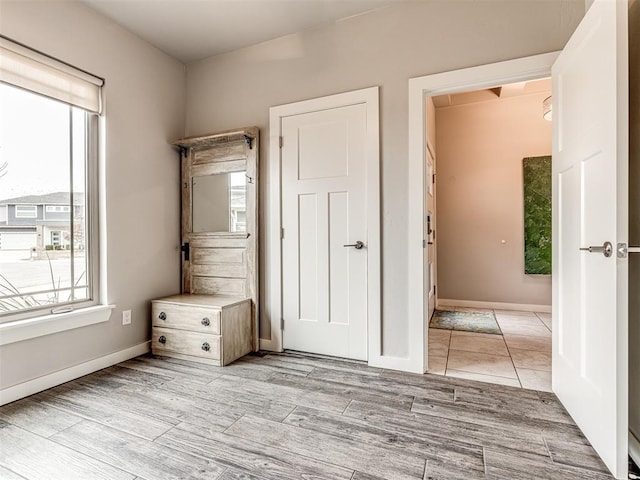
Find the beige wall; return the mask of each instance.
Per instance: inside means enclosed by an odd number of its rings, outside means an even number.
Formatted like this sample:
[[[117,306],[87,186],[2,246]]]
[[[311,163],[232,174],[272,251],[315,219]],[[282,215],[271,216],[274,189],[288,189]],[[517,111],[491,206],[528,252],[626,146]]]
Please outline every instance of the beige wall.
[[[179,264],[179,159],[167,142],[183,136],[185,67],[78,2],[3,1],[0,5],[0,30],[2,34],[105,78],[106,166],[106,199],[107,221],[106,242],[108,302],[117,305],[109,322],[0,347],[0,387],[4,388],[147,341],[150,337],[149,299],[178,292],[180,287]],[[122,309],[132,309],[132,326],[121,327]]]
[[[630,186],[630,245],[640,246],[640,0],[631,0],[629,9],[630,71]],[[640,254],[630,254],[630,277],[629,292],[630,306],[629,311],[630,393],[630,428],[636,437],[640,440]]]
[[[383,10],[331,24],[190,64],[187,69],[187,134],[194,135],[247,125],[258,125],[264,140],[268,139],[268,108],[273,106],[376,85],[381,86],[381,181],[383,352],[387,355],[406,356],[408,348],[407,269],[408,99],[408,78],[558,50],[563,47],[584,14],[584,0],[567,1],[505,0],[486,2],[415,2],[398,4]],[[264,228],[261,232],[262,311],[261,337],[270,338],[270,319],[265,315],[269,302],[269,285],[264,283],[264,272],[269,272],[269,265],[265,258]],[[269,221],[263,202],[268,196],[268,140],[261,143],[261,178],[266,179],[261,185],[262,217],[267,226]]]
[[[534,94],[463,105],[438,108],[436,114],[438,157],[438,171],[437,180],[438,298],[443,299],[546,305],[551,305],[551,276],[524,275],[523,195],[522,158],[551,154],[551,123],[542,119],[542,103],[551,91]]]

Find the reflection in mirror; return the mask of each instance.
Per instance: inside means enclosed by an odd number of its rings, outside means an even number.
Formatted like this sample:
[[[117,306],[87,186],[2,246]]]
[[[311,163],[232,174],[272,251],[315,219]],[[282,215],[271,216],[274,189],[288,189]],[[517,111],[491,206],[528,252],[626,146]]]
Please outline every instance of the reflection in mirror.
[[[246,232],[246,171],[202,176],[193,176],[192,181],[192,229],[193,233],[212,232]]]

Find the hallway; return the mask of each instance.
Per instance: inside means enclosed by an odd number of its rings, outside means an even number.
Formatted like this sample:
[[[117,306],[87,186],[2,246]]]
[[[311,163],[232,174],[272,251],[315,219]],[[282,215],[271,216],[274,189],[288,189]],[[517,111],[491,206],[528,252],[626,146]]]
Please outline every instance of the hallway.
[[[479,309],[462,307],[445,307],[445,309],[469,312],[493,312],[503,335],[499,335],[429,328],[429,373],[543,391],[551,392],[551,314],[504,310]]]

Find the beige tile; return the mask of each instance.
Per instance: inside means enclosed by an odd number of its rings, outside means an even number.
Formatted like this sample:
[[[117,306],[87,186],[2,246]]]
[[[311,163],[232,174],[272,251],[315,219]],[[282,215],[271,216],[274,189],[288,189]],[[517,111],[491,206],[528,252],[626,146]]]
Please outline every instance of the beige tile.
[[[552,343],[552,338],[549,336],[533,336],[519,335],[505,334],[504,339],[508,348],[513,349],[536,351],[551,353]]]
[[[511,357],[516,368],[521,368],[535,370],[551,371],[551,352],[532,351],[510,348]]]
[[[521,387],[520,382],[516,379],[497,376],[486,375],[477,373],[447,369],[446,376],[451,377],[460,378],[479,381],[490,383],[510,386],[517,387]]]
[[[530,316],[535,317],[535,313],[533,312],[526,311],[508,310],[494,309],[494,312],[497,314],[511,315],[522,316]]]
[[[447,367],[448,369],[459,370],[487,375],[499,376],[511,378],[517,378],[515,370],[510,357],[496,355],[492,355],[484,353],[472,352],[450,349]]]
[[[429,355],[440,356],[446,357],[448,354],[451,335],[451,330],[447,330],[441,329],[430,328],[428,332],[428,343]]]
[[[552,376],[551,372],[518,368],[517,373],[523,388],[542,391],[551,392],[552,390]]]
[[[552,330],[552,319],[551,314],[547,313],[535,313],[538,317],[545,325],[549,330]]]
[[[503,334],[524,335],[550,337],[551,333],[550,331],[538,317],[524,317],[496,315],[498,323]]]
[[[503,339],[502,335],[497,335],[469,332],[453,331],[451,338],[450,348],[464,351],[485,353],[503,356],[510,356]]]
[[[536,316],[523,316],[500,314],[496,314],[496,319],[499,324],[506,323],[504,324],[525,325],[529,325],[544,326],[544,323]]]
[[[444,357],[429,355],[428,360],[428,369],[427,373],[441,375],[445,375],[445,373],[447,362],[447,357]]]

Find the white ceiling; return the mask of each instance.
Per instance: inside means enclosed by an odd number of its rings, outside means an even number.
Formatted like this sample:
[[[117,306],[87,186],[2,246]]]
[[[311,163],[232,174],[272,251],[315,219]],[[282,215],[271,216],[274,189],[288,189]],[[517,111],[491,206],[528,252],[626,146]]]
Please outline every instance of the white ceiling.
[[[271,39],[387,6],[402,0],[79,0],[83,3],[96,10],[178,60],[187,63]]]
[[[478,90],[459,93],[442,95],[433,97],[434,104],[436,108],[443,108],[460,105],[490,101],[498,100],[511,97],[541,93],[551,94],[552,85],[550,77],[545,79],[509,84],[487,89]]]

